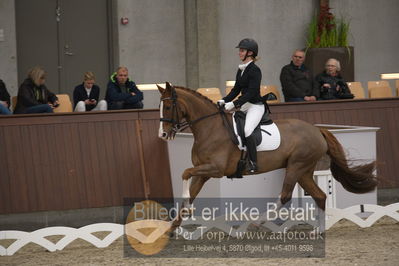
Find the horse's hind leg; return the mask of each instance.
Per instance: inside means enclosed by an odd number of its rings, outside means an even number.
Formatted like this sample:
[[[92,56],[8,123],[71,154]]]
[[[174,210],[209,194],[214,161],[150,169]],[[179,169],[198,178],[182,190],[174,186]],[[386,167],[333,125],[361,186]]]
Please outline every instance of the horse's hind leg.
[[[289,163],[286,169],[286,173],[280,197],[281,204],[283,205],[290,201],[292,197],[292,193],[295,187],[295,186],[300,180],[309,176],[313,180],[312,175],[313,177],[313,172],[315,168],[315,163],[305,164],[301,162],[296,162],[298,163]]]
[[[304,169],[302,164],[296,163],[288,164],[288,165],[286,169],[286,172],[282,189],[280,196],[280,201],[282,205],[283,205],[290,201],[292,197],[292,193],[298,180],[304,173]]]
[[[320,232],[324,232],[325,228],[324,215],[326,199],[327,197],[325,193],[318,187],[313,178],[313,171],[304,176],[298,181],[301,186],[305,191],[311,195],[311,196],[315,201],[317,205],[322,211],[318,213],[319,228]]]
[[[325,206],[327,195],[318,187],[313,178],[313,171],[304,176],[298,181],[301,186],[306,192],[310,194],[315,201],[319,208],[325,211]]]

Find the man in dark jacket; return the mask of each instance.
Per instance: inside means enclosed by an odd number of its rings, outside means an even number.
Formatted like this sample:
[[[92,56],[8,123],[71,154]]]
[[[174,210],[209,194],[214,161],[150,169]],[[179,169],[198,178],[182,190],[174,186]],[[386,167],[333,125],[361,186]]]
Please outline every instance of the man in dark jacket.
[[[314,88],[313,80],[312,75],[309,69],[303,64],[305,60],[305,55],[304,51],[300,50],[296,50],[293,55],[291,63],[287,65],[282,68],[280,76],[280,80],[282,85],[282,89],[286,102],[312,101],[316,101],[318,97],[318,90]]]
[[[128,78],[128,69],[125,67],[119,67],[116,72],[116,73],[112,75],[110,81],[108,82],[106,96],[106,100],[108,103],[108,110],[131,109],[143,109],[143,104],[142,102],[143,98],[143,94],[137,87],[135,83]]]
[[[9,111],[10,103],[10,96],[7,90],[4,82],[0,79],[0,115],[4,114],[7,115],[11,114],[10,109]]]

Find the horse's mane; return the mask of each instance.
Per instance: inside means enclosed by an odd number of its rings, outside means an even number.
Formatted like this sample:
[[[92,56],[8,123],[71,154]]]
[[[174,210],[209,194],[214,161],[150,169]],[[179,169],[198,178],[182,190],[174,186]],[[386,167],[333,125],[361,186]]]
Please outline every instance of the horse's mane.
[[[203,99],[210,103],[216,107],[217,106],[212,100],[198,92],[192,89],[179,86],[174,86],[176,90],[177,89],[181,89],[192,94],[193,94],[198,97]]]

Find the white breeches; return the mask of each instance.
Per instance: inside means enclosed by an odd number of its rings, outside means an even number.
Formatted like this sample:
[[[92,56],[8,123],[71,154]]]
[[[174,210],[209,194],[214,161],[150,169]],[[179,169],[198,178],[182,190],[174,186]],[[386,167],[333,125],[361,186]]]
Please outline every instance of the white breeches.
[[[104,100],[100,100],[97,105],[94,109],[91,110],[95,111],[103,111],[107,110],[107,102]],[[79,101],[76,105],[75,110],[73,111],[78,112],[84,112],[86,111],[86,107],[84,101]]]
[[[250,136],[254,130],[261,120],[265,110],[264,104],[254,104],[247,102],[241,106],[240,110],[246,113],[246,118],[244,130],[245,136],[246,137]]]

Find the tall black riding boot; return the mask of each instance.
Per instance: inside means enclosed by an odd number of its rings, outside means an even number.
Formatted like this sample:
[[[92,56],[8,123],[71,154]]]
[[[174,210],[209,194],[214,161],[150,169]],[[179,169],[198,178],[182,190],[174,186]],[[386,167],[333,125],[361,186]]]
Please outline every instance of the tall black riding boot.
[[[257,172],[257,157],[256,140],[254,134],[252,134],[246,138],[246,142],[247,150],[249,157],[248,171],[251,173],[253,173]]]

